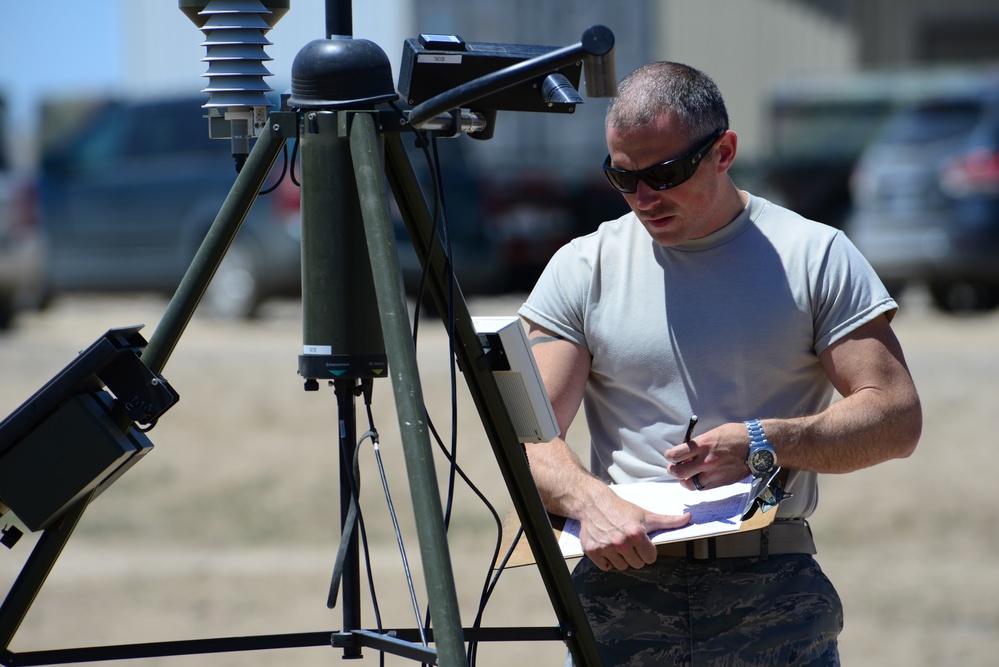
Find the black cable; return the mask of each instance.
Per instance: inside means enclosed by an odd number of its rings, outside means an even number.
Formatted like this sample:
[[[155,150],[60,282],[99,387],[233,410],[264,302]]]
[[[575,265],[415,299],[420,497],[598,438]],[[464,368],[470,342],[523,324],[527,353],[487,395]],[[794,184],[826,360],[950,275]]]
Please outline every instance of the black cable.
[[[455,463],[457,459],[457,389],[455,364],[451,362],[450,367],[451,427],[451,451],[449,472],[444,519],[445,531],[449,527],[453,506],[455,483]],[[446,250],[445,254],[449,261],[453,254],[450,232],[447,225],[446,202],[442,175],[440,169],[440,159],[436,138],[432,138],[431,148],[435,170],[435,179],[439,189],[438,195],[441,205],[443,228],[443,239]],[[455,280],[454,271],[450,270],[448,274],[447,315],[447,331],[449,343],[449,359],[453,360],[455,355],[454,340],[454,298]]]
[[[295,170],[300,140],[301,122],[296,119],[296,130],[295,143],[292,152],[290,164],[290,178],[295,186],[301,187],[301,184],[295,174]]]
[[[359,524],[360,536],[365,559],[367,576],[369,589],[372,599],[372,605],[376,628],[380,631],[383,629],[381,619],[380,609],[377,598],[373,576],[370,565],[371,561],[369,548],[363,515],[359,515]]]
[[[434,198],[433,230],[428,248],[432,248],[439,233],[445,248],[445,255],[449,269],[448,273],[447,314],[449,349],[449,359],[454,360],[454,294],[456,281],[453,269],[453,249],[447,214],[446,200],[436,135],[431,135],[428,143],[427,135],[407,125],[417,133],[419,146],[428,162]],[[457,387],[455,366],[452,360],[450,367],[451,425],[451,453],[448,457],[450,463],[445,508],[443,521],[446,532],[449,529],[454,500],[457,460]],[[418,339],[417,335],[420,311],[426,288],[426,283],[429,271],[429,262],[424,265],[417,294],[413,328],[415,345]],[[443,441],[434,429],[435,436],[439,444]],[[402,117],[402,112],[397,105],[392,105]],[[429,613],[426,624],[429,628]],[[428,414],[428,423],[432,425]]]
[[[448,263],[447,323],[449,346],[451,413],[451,454],[445,453],[450,463],[443,521],[445,532],[449,531],[451,515],[453,509],[457,435],[456,421],[457,403],[454,376],[453,296],[454,290],[454,274],[451,260],[452,250],[447,222],[446,203],[436,138],[431,134],[429,150],[424,140],[422,147],[427,158],[434,190],[435,213],[433,221],[434,225],[430,249],[438,233],[442,233],[442,242],[445,248],[445,257]],[[429,262],[425,265],[421,278],[414,320],[414,346],[417,341],[416,334],[419,318],[419,313],[429,267]],[[443,442],[433,425],[428,413],[427,420],[439,445],[443,450]],[[429,630],[431,622],[431,613],[428,605],[424,623],[425,629]]]
[[[377,599],[373,574],[373,569],[365,530],[362,522],[361,526],[362,530],[361,535],[365,560],[367,577],[372,601],[373,612],[376,620],[376,628],[380,634],[384,630],[381,620],[380,609]],[[361,379],[361,390],[364,397],[369,426],[369,430],[377,434],[371,409],[371,404],[373,385],[373,379]],[[379,651],[379,665],[384,667],[386,655],[385,651]]]
[[[453,250],[447,220],[444,184],[436,138],[431,136],[429,156],[424,142],[424,153],[430,160],[431,176],[435,187],[434,198],[436,211],[434,233],[438,232],[438,223],[443,231],[442,239],[445,246],[445,255],[449,263],[447,304],[448,308],[447,316],[450,370],[451,420],[451,447],[450,452],[444,448],[443,441],[428,414],[427,422],[438,444],[450,464],[446,507],[444,517],[445,531],[449,529],[453,507],[456,475],[460,475],[467,485],[480,499],[492,514],[497,527],[497,537],[489,570],[493,570],[499,557],[502,540],[502,522],[494,507],[467,476],[457,463],[457,377],[455,360],[454,302],[456,282],[452,264]],[[487,573],[477,617],[477,623],[481,623],[481,618],[491,590]],[[468,645],[470,659],[474,661],[475,645],[474,641]],[[425,266],[419,292],[422,296],[427,272]],[[430,614],[428,609],[425,622],[428,629],[430,624]],[[417,310],[422,299],[417,301]]]
[[[513,538],[512,542],[502,560],[495,568],[495,572],[491,581],[487,580],[487,584],[480,599],[480,604],[475,619],[472,624],[471,628],[476,628],[480,627],[485,608],[506,566],[513,554],[519,541],[523,535],[523,526],[518,526],[517,531]],[[478,642],[470,641],[468,647],[467,659],[470,667],[474,667],[477,656]]]
[[[497,529],[497,536],[482,592],[476,617],[475,627],[478,627],[485,609],[486,603],[491,594],[502,568],[512,554],[512,547],[498,569],[496,564],[499,559],[499,554],[502,544],[502,520],[495,508],[476,485],[472,481],[443,446],[443,441],[432,422],[428,416],[428,425],[445,457],[449,460],[453,468],[472,492],[476,495],[491,514]],[[497,570],[492,587],[489,582],[489,572]],[[474,642],[469,642],[469,650],[474,652]],[[426,621],[429,625],[429,615]]]
[[[433,228],[427,246],[427,260],[441,232],[441,227],[446,225],[445,206],[442,193],[442,189],[439,179],[439,171],[436,167],[435,159],[432,155],[425,136],[423,136],[421,146],[430,171],[434,206],[432,217]],[[416,301],[413,321],[414,343],[416,341],[423,301],[426,295],[429,274],[430,262],[426,261],[423,267],[416,295]],[[448,266],[451,266],[450,256],[446,255]]]
[[[282,170],[280,175],[274,185],[269,188],[260,191],[259,194],[261,196],[269,194],[275,191],[280,186],[284,179],[288,170],[288,162],[289,158],[288,154],[287,143],[282,146],[283,163],[282,161]]]
[[[373,448],[387,506],[402,560],[405,575],[416,617],[417,623],[419,623],[420,615],[419,607],[412,581],[412,576],[405,547],[393,501],[391,495],[380,450],[378,434],[374,424],[373,414],[371,410],[371,386],[374,382],[370,379],[365,379],[362,383],[369,422],[369,430],[361,439],[362,443],[365,438],[371,438]],[[421,639],[424,646],[428,645],[426,635],[421,631]]]
[[[372,608],[375,619],[375,627],[380,633],[384,630],[373,575],[371,557],[363,515],[360,510],[360,498],[356,495],[360,485],[360,474],[358,458],[363,441],[369,437],[370,433],[364,433],[355,445],[354,454],[353,478],[351,482],[352,490],[352,503],[356,502],[358,510],[357,520],[365,563],[366,576],[372,601]],[[385,651],[379,651],[379,662],[384,667],[385,657]]]
[[[426,247],[428,256],[437,240],[439,227],[442,223],[443,207],[443,199],[439,182],[439,170],[435,168],[435,162],[430,150],[431,143],[429,134],[418,129],[409,124],[403,111],[395,102],[389,102],[390,106],[395,110],[405,128],[414,133],[416,147],[421,149],[427,164],[431,179],[431,191],[433,195],[434,208],[432,216],[433,227],[430,238]],[[426,294],[427,280],[429,273],[429,261],[423,267],[416,292],[413,321],[412,325],[414,344],[417,342],[419,324],[423,300]],[[447,255],[448,266],[451,266],[450,255]],[[442,224],[447,224],[445,219]]]

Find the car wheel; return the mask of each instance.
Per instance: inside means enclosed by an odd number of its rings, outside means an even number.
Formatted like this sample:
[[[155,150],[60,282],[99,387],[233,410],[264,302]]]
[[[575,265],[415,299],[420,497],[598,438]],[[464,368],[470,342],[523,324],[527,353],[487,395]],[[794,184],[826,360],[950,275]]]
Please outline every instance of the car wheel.
[[[933,303],[941,310],[950,313],[979,312],[995,309],[999,304],[999,289],[995,286],[971,281],[955,280],[956,281],[935,282],[928,286]]]
[[[243,244],[235,241],[230,247],[215,274],[204,296],[204,300],[211,314],[222,319],[250,319],[256,315],[261,301],[259,282],[256,275],[256,267],[252,252]]]

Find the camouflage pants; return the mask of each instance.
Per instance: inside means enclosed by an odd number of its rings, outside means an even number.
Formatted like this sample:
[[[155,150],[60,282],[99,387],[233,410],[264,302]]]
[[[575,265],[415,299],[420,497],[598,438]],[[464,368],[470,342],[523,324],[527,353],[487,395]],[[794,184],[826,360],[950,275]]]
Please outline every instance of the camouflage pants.
[[[698,560],[660,556],[654,564],[635,570],[603,572],[585,557],[573,571],[573,581],[597,641],[604,667],[636,667],[673,665],[689,667],[767,667],[792,665],[839,666],[837,639],[843,624],[842,604],[835,590],[811,555],[794,554],[757,558],[734,558]]]

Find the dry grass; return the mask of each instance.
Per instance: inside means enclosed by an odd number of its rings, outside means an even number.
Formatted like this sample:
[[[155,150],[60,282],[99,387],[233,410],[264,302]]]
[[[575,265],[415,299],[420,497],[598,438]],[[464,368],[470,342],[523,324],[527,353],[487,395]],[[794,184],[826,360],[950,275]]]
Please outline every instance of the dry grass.
[[[332,390],[305,393],[296,371],[301,338],[297,304],[277,304],[253,325],[226,324],[196,316],[164,371],[182,399],[149,435],[157,448],[91,506],[11,646],[15,651],[165,640],[333,630],[341,625],[341,612],[325,606],[338,539],[339,493],[336,446],[337,410]],[[999,537],[993,529],[993,471],[999,452],[992,425],[999,372],[999,315],[971,318],[943,318],[914,297],[895,323],[924,401],[926,422],[921,446],[913,458],[845,476],[823,478],[821,507],[813,520],[822,563],[843,597],[848,620],[841,646],[845,665],[994,665],[999,627],[999,574],[992,561]],[[6,415],[107,328],[145,322],[148,339],[166,304],[159,299],[84,297],[58,302],[49,312],[23,318],[20,328],[0,338],[0,415]],[[362,495],[383,625],[414,628],[415,620],[370,446],[362,447]],[[492,518],[477,498],[459,481],[450,540],[462,621],[471,624],[494,546]],[[427,603],[390,386],[376,383],[374,410],[389,482],[400,518],[421,607]],[[483,624],[490,626],[553,626],[556,616],[534,568],[521,568],[505,573],[487,609]],[[511,504],[460,375],[457,379],[458,458],[465,472],[504,516]],[[420,326],[420,374],[432,420],[444,436],[451,434],[449,355],[440,326],[425,320]],[[246,666],[278,660],[306,667],[340,659],[329,647],[146,660],[135,664]],[[478,665],[561,665],[565,649],[558,643],[514,642],[481,646]],[[10,553],[0,553],[0,583],[6,592],[37,538],[30,534]],[[472,310],[484,314],[513,314],[519,297],[472,301]],[[375,627],[369,596],[365,593],[365,627]],[[438,457],[439,484],[447,482],[442,456]],[[359,430],[366,430],[366,416],[358,406]],[[408,659],[388,658],[387,664],[413,664]],[[368,650],[365,663],[378,657]]]

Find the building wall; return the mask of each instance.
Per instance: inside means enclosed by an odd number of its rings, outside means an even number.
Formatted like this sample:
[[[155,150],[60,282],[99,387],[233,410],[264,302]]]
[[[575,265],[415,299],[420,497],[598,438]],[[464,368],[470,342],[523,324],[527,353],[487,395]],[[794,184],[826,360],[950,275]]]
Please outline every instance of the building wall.
[[[714,78],[726,99],[732,126],[739,136],[739,153],[746,159],[755,159],[767,151],[770,139],[765,114],[770,91],[779,83],[789,78],[846,73],[857,68],[856,40],[844,23],[804,4],[782,0],[701,0],[694,2],[683,0],[666,0],[656,4],[657,12],[654,20],[658,27],[657,57],[682,62],[701,69]]]
[[[965,64],[999,60],[999,3],[992,0],[856,0],[849,0],[850,22],[858,36],[858,61],[864,67],[896,67],[917,64]]]
[[[742,154],[753,158],[765,149],[767,140],[762,108],[769,88],[783,77],[810,72],[840,72],[854,67],[856,46],[843,24],[816,10],[790,0],[636,0],[610,3],[603,0],[505,0],[355,0],[353,13],[355,36],[374,40],[387,52],[397,78],[402,41],[423,32],[455,33],[470,41],[562,46],[577,42],[586,28],[599,23],[611,28],[616,36],[615,55],[618,78],[650,59],[678,59],[704,69],[717,80],[728,100],[734,128],[740,132]],[[206,86],[203,35],[178,9],[176,2],[152,3],[120,0],[127,32],[124,90],[140,95],[178,91],[195,92]],[[581,162],[599,165],[605,152],[602,124],[605,100],[587,100],[573,115],[500,113],[496,138],[474,149],[477,159],[492,165],[527,164],[578,174]],[[274,76],[266,80],[276,90],[288,89],[293,56],[310,40],[322,37],[324,6],[322,0],[295,0],[288,14],[267,35],[273,44],[265,49],[272,60],[265,64]]]
[[[749,160],[766,153],[769,141],[765,116],[769,91],[785,80],[816,75],[844,74],[864,68],[943,62],[976,62],[999,57],[999,1],[987,0],[841,0],[846,11],[828,11],[826,3],[809,0],[553,0],[353,0],[354,36],[372,39],[387,52],[397,77],[403,39],[425,32],[455,32],[469,41],[561,45],[577,42],[585,28],[599,22],[615,31],[618,77],[650,59],[675,59],[699,67],[715,78],[728,100],[733,126],[740,134],[740,151]],[[123,88],[133,94],[200,89],[205,85],[202,34],[180,13],[176,2],[139,2],[119,0],[127,28]],[[529,163],[577,171],[579,162],[603,159],[602,118],[605,102],[589,99],[572,117],[505,114],[499,119],[497,137],[480,158],[496,164]],[[322,36],[324,0],[295,0],[290,11],[268,35],[273,43],[266,51],[274,60],[266,64],[274,76],[268,80],[277,91],[288,88],[293,57],[308,41]]]

